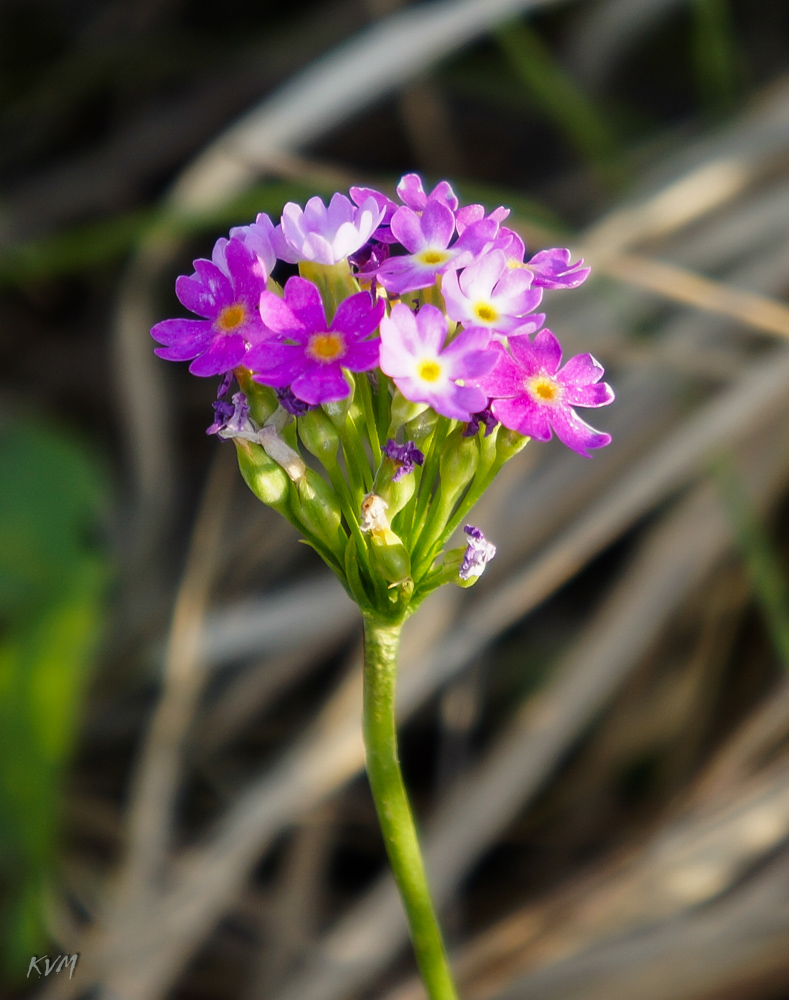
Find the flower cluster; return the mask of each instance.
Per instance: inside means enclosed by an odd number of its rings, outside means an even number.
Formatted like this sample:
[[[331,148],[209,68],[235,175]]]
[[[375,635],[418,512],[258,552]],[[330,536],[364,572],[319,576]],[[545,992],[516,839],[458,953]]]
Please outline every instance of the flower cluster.
[[[193,274],[176,280],[176,295],[195,318],[165,320],[152,328],[161,358],[189,362],[193,375],[223,377],[211,432],[235,440],[248,465],[257,447],[292,480],[281,488],[281,511],[296,522],[353,593],[359,587],[369,598],[377,572],[393,585],[429,589],[443,571],[434,564],[445,541],[503,462],[529,439],[548,440],[553,434],[583,456],[611,440],[579,418],[575,407],[600,407],[614,399],[598,362],[588,354],[577,355],[561,367],[561,347],[538,310],[545,290],[575,288],[590,272],[564,248],[542,250],[530,256],[517,232],[503,225],[510,212],[502,206],[489,213],[480,205],[461,206],[450,184],[443,180],[427,193],[419,176],[409,173],[397,185],[397,201],[374,189],[351,187],[349,197],[337,192],[327,204],[315,196],[303,208],[289,202],[276,225],[265,213],[216,242],[211,260],[195,260]],[[473,582],[495,550],[475,529],[468,531],[469,547],[457,577]],[[298,442],[324,465],[332,488],[298,457]],[[311,494],[319,494],[326,509],[318,531]],[[376,515],[365,522],[360,505],[371,497]],[[240,386],[231,403],[223,401],[234,377]],[[244,473],[254,489],[262,489],[250,465]],[[355,551],[354,568],[348,567],[348,545]]]

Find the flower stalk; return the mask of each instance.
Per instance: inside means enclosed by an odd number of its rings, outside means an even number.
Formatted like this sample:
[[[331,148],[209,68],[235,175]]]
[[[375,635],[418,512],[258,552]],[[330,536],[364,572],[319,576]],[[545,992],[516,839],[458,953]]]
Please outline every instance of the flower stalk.
[[[241,473],[253,493],[296,527],[334,573],[360,609],[364,622],[365,649],[363,725],[367,770],[389,860],[406,910],[416,957],[430,1000],[456,1000],[398,759],[395,714],[396,661],[401,626],[427,595],[441,585],[473,586],[497,551],[478,527],[462,522],[503,466],[531,440],[547,441],[553,434],[581,455],[607,444],[611,437],[585,424],[574,407],[603,407],[614,399],[599,363],[588,354],[577,355],[561,367],[562,347],[535,311],[546,289],[574,288],[589,274],[565,249],[546,250],[529,257],[519,235],[502,225],[509,211],[501,206],[488,215],[482,205],[462,206],[446,180],[427,193],[419,176],[410,173],[396,187],[400,205],[373,189],[351,188],[349,198],[336,193],[328,206],[313,197],[304,208],[289,202],[277,226],[263,213],[216,242],[211,260],[196,260],[194,274],[177,279],[177,297],[197,318],[163,320],[151,330],[160,358],[188,362],[197,376],[221,376],[210,434],[235,442]],[[296,264],[299,272],[281,284],[271,276],[273,270]],[[463,524],[464,546],[449,548],[450,539]]]
[[[407,914],[411,939],[419,970],[430,1000],[458,1000],[453,982],[437,918],[433,907],[413,818],[403,780],[398,757],[395,706],[396,667],[401,625],[385,623],[370,615],[364,619],[364,692],[363,729],[367,773],[390,865]]]

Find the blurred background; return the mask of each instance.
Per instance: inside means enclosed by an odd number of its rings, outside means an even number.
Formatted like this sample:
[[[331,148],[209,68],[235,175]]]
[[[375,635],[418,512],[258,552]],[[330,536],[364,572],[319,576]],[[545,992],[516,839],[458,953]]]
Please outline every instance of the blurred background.
[[[789,999],[789,304],[789,7],[781,0],[313,0],[301,3],[189,0],[4,0],[0,12],[0,975],[3,995],[134,1000],[421,1000],[362,767],[359,619],[338,584],[286,524],[244,490],[231,447],[205,435],[216,385],[154,358],[148,328],[159,319],[182,314],[172,283],[229,228],[292,201],[368,183],[390,192],[403,171],[452,180],[463,200],[508,205],[531,250],[566,244],[594,266],[581,290],[546,294],[550,323],[570,354],[591,350],[604,364],[619,398],[594,420],[615,442],[588,462],[556,443],[528,446],[489,492],[474,518],[500,551],[473,591],[444,588],[406,628],[400,684],[402,755],[463,1000],[752,1000]],[[56,959],[79,953],[77,966],[53,971]]]

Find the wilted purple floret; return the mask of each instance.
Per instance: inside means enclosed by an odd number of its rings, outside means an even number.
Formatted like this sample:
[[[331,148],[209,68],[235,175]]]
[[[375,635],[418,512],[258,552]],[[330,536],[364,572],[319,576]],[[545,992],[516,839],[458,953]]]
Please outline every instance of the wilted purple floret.
[[[222,400],[217,400],[212,404],[215,412],[214,423],[207,429],[206,434],[217,434],[223,438],[230,438],[247,436],[254,432],[249,419],[249,406],[245,394],[240,391],[234,394],[230,403]]]
[[[287,203],[283,209],[281,225],[274,233],[276,251],[280,258],[291,263],[296,263],[307,260],[326,265],[334,265],[359,249],[370,239],[384,214],[384,208],[379,206],[375,198],[369,197],[358,208],[343,194],[335,193],[327,207],[317,196],[310,199],[303,208],[294,203]]]
[[[379,242],[374,239],[367,243],[348,258],[349,262],[362,275],[379,270],[382,263],[390,257],[390,245],[386,242]]]
[[[487,540],[480,529],[471,525],[465,525],[464,530],[468,538],[467,546],[459,572],[460,579],[467,580],[473,577],[479,577],[483,572],[486,565],[496,555],[496,546]]]
[[[479,326],[505,333],[521,325],[526,314],[531,313],[541,301],[543,291],[532,287],[532,273],[524,269],[509,269],[505,254],[499,250],[493,250],[469,264],[460,274],[449,272],[443,277],[442,288],[447,313],[450,318],[467,326]],[[544,319],[544,315],[538,324],[538,329]]]
[[[471,419],[462,432],[462,437],[473,437],[477,435],[482,424],[485,428],[484,437],[488,437],[499,422],[495,417],[488,406],[484,409],[471,415]]]
[[[351,390],[342,369],[358,372],[367,371],[378,365],[380,340],[371,336],[380,323],[385,307],[382,300],[374,301],[368,292],[357,293],[341,302],[331,323],[327,323],[320,293],[315,285],[295,275],[286,282],[283,299],[268,291],[260,297],[260,313],[266,326],[273,331],[273,338],[250,351],[244,363],[254,372],[256,381],[275,387],[289,386],[295,396],[304,402],[315,405],[345,398]]]
[[[202,319],[169,319],[155,325],[150,332],[153,338],[165,346],[154,351],[159,357],[177,361],[192,360],[189,371],[197,376],[210,376],[226,373],[240,364],[249,346],[261,342],[269,335],[260,317],[257,304],[267,279],[258,258],[241,240],[218,240],[212,261],[201,259],[194,261],[195,274],[179,277],[176,282],[176,294],[183,305]]]
[[[315,407],[297,398],[288,386],[275,389],[275,394],[279,403],[287,412],[293,416],[300,416],[312,410]]]
[[[392,482],[397,482],[412,472],[417,465],[421,467],[424,462],[424,454],[410,440],[401,445],[390,438],[383,447],[382,452],[390,458],[398,467],[392,477]]]
[[[393,307],[390,315],[381,321],[380,369],[392,378],[402,395],[410,401],[428,403],[438,414],[468,423],[472,413],[480,411],[487,405],[487,397],[483,391],[465,383],[490,371],[497,357],[488,350],[490,332],[479,327],[463,330],[451,343],[444,347],[448,329],[446,316],[434,306],[426,304],[415,314],[402,302]]]
[[[499,343],[492,346],[498,357],[495,367],[489,374],[474,381],[493,399],[490,405],[493,413],[504,426],[521,434],[543,441],[550,440],[553,430],[564,444],[588,458],[589,450],[610,444],[610,435],[597,431],[578,417],[573,406],[598,407],[611,403],[615,397],[609,385],[600,381],[604,373],[602,366],[589,354],[574,355],[560,371],[562,352],[558,341],[549,329],[542,329],[531,342],[527,335],[509,337],[509,354]]]

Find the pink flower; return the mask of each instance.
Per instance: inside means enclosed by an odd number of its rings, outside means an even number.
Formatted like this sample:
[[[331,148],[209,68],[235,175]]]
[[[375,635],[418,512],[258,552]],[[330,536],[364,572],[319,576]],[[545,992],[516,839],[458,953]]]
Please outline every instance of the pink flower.
[[[493,250],[477,259],[465,268],[460,275],[450,272],[445,275],[442,284],[442,291],[446,304],[446,311],[450,318],[467,326],[481,326],[504,334],[523,325],[524,319],[541,301],[543,291],[532,287],[532,274],[524,269],[512,270],[508,266],[505,254],[499,250]],[[533,330],[539,329],[545,317],[540,315],[530,317]]]
[[[425,305],[415,314],[404,303],[394,305],[390,316],[381,320],[381,346],[380,365],[383,372],[391,377],[404,397],[412,402],[428,403],[438,413],[448,418],[468,422],[472,414],[486,407],[487,397],[481,389],[464,384],[466,380],[486,375],[495,363],[497,357],[488,350],[490,335],[488,331],[478,327],[464,330],[448,345],[444,346],[448,330],[447,320],[443,313],[433,305]]]
[[[291,263],[307,260],[332,266],[356,251],[368,241],[378,226],[384,214],[384,208],[371,196],[365,199],[360,207],[354,206],[346,196],[335,193],[327,208],[319,197],[310,198],[304,209],[292,202],[286,204],[283,210],[281,225],[275,232],[277,254],[282,259]]]
[[[597,431],[575,414],[574,406],[597,407],[612,403],[614,396],[611,386],[600,381],[604,373],[602,366],[589,354],[573,356],[560,371],[562,352],[558,341],[549,329],[542,329],[532,343],[527,335],[509,337],[509,354],[500,344],[493,344],[498,359],[492,371],[474,382],[492,398],[490,409],[504,426],[521,434],[543,441],[550,440],[553,430],[564,444],[588,458],[588,449],[603,447],[611,442],[610,435]]]

